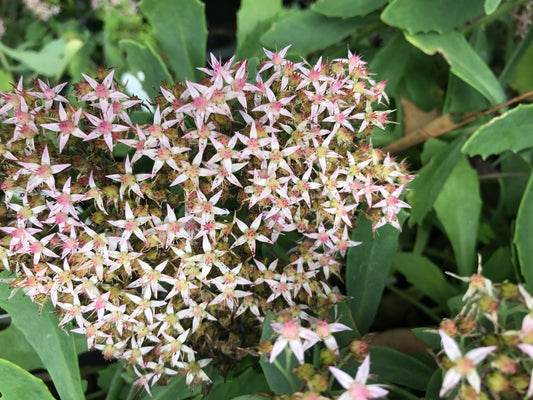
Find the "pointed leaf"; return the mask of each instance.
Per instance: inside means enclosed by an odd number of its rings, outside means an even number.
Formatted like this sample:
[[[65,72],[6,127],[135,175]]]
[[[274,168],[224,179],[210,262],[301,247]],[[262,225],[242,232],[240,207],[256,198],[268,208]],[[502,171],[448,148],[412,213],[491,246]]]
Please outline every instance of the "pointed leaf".
[[[484,5],[484,10],[487,15],[491,14],[497,9],[501,2],[501,0],[485,0]]]
[[[342,39],[350,35],[358,26],[360,19],[354,18],[349,19],[329,18],[309,10],[295,11],[290,13],[284,18],[273,24],[270,30],[261,37],[261,43],[265,46],[271,49],[277,48],[279,49],[288,45],[292,45],[291,51],[304,55],[317,50],[325,48],[332,44],[337,43]]]
[[[125,51],[129,68],[129,72],[138,77],[140,72],[144,78],[142,85],[145,92],[152,98],[156,96],[162,81],[172,82],[171,76],[161,58],[149,45],[144,45],[129,39],[124,39],[119,42],[119,47]]]
[[[471,19],[480,16],[483,12],[483,0],[470,0],[466,2],[461,0],[433,0],[429,1],[409,0],[393,0],[381,15],[382,20],[387,24],[401,28],[412,34],[420,32],[426,32],[435,31],[441,33],[448,31],[453,28],[461,25]]]
[[[10,287],[5,283],[0,283],[0,306],[8,312],[12,318],[14,325],[21,331],[40,357],[49,373],[59,394],[62,398],[75,400],[84,398],[74,338],[74,334],[68,334],[58,327],[59,319],[53,312],[51,304],[46,305],[39,314],[39,306],[23,295],[20,291],[10,300],[6,301],[10,293]],[[7,277],[4,272],[0,276]]]
[[[165,56],[180,82],[186,79],[193,80],[201,75],[195,68],[204,66],[207,38],[206,20],[204,11],[205,5],[198,0],[183,0],[179,1],[157,0],[144,0],[138,5],[146,16],[154,30],[156,37],[165,53]]]
[[[533,174],[529,177],[529,181],[521,201],[517,216],[513,242],[516,247],[520,270],[525,280],[527,287],[531,293],[533,290],[533,265],[532,261],[533,247]]]
[[[281,0],[242,0],[237,16],[237,44],[236,57],[239,59],[249,58],[254,56],[263,55],[262,50],[259,44],[259,38],[266,32],[275,16],[283,9]]]
[[[461,157],[460,150],[464,142],[464,138],[460,136],[448,146],[437,153],[430,162],[425,165],[419,170],[418,177],[409,185],[410,191],[408,194],[409,203],[412,207],[411,212],[411,217],[412,223],[419,224],[431,209],[447,179],[454,167]],[[425,146],[427,146],[432,143],[428,141]]]
[[[414,35],[406,35],[406,39],[414,45],[426,53],[431,55],[437,52],[443,55],[451,67],[451,72],[466,82],[477,90],[493,104],[505,102],[506,98],[502,86],[487,65],[473,49],[462,34],[455,31],[450,31],[443,34],[429,33],[425,33]]]
[[[495,154],[500,154],[506,151],[518,152],[518,151],[533,147],[533,104],[528,105],[520,105],[498,117],[494,118],[489,122],[481,127],[471,136],[462,149],[463,153],[470,155],[481,155],[484,160],[489,156]]]
[[[363,16],[368,14],[386,4],[388,0],[318,0],[311,6],[311,10],[317,13],[330,17],[334,17],[347,18],[357,16]]]
[[[54,398],[43,381],[16,365],[4,359],[0,359],[0,397],[4,400],[54,400]]]
[[[438,304],[445,308],[449,297],[453,296],[455,292],[445,278],[441,269],[427,258],[413,253],[401,252],[394,257],[393,268],[403,274],[409,283],[413,284],[419,290]]]
[[[442,224],[447,235],[453,247],[459,275],[464,276],[470,276],[475,270],[475,251],[482,203],[480,193],[479,182],[476,171],[470,165],[463,155],[452,171],[439,193],[434,206],[438,218]]]
[[[372,362],[372,373],[375,373],[382,380],[419,390],[425,390],[433,372],[433,368],[413,357],[390,348],[379,346],[372,346],[370,353],[370,358]]]
[[[363,243],[349,249],[347,257],[346,276],[346,285],[347,295],[351,297],[349,303],[356,326],[361,334],[365,334],[372,324],[381,298],[393,259],[398,247],[398,241],[399,231],[388,225],[380,228],[373,233],[371,222],[367,220],[365,216],[360,215],[357,221],[355,230],[351,233],[351,239]],[[400,216],[401,224],[406,217],[403,212]]]
[[[38,355],[22,333],[13,323],[7,329],[0,331],[0,358],[7,360],[16,364],[23,369],[30,371],[35,369],[44,368],[44,365]]]

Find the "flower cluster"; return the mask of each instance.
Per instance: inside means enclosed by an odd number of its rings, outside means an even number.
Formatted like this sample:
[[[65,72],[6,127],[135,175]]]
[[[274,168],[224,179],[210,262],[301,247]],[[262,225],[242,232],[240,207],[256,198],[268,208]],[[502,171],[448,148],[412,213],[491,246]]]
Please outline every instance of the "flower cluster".
[[[492,398],[528,398],[533,396],[533,298],[523,286],[510,283],[494,284],[488,279],[482,276],[481,269],[469,278],[459,278],[469,282],[469,287],[463,299],[464,307],[453,320],[449,319],[443,321],[439,330],[445,355],[440,364],[446,371],[440,393],[441,397],[451,393],[453,389],[459,386],[459,399]],[[468,350],[464,355],[460,347],[453,338],[459,338],[463,348]]]
[[[371,145],[369,135],[374,127],[384,128],[390,111],[375,110],[386,97],[385,82],[374,82],[360,57],[350,53],[347,59],[294,63],[285,59],[288,47],[279,52],[268,52],[253,83],[249,83],[247,61],[222,63],[212,56],[203,81],[162,85],[152,114],[142,111],[142,102],[124,93],[114,80],[114,71],[99,70],[97,80],[85,75],[70,98],[61,94],[66,84],[51,86],[38,79],[31,90],[24,87],[22,78],[11,92],[1,94],[0,174],[4,205],[0,207],[0,257],[4,267],[18,276],[9,282],[37,303],[52,302],[60,316],[60,326],[75,323],[74,331],[86,335],[89,347],[100,349],[106,358],[123,358],[139,374],[138,384],[146,387],[179,372],[187,377],[187,383],[209,380],[202,368],[210,362],[225,370],[243,347],[257,345],[263,316],[268,310],[278,314],[290,308],[294,321],[291,334],[285,338],[299,358],[304,346],[293,341],[293,335],[323,340],[330,349],[336,348],[330,326],[312,318],[327,318],[329,309],[343,298],[328,281],[331,275],[339,275],[347,249],[358,244],[348,236],[359,213],[364,213],[376,228],[387,223],[400,228],[397,216],[401,208],[409,206],[398,198],[411,178],[404,165]],[[285,320],[284,333],[290,328]]]

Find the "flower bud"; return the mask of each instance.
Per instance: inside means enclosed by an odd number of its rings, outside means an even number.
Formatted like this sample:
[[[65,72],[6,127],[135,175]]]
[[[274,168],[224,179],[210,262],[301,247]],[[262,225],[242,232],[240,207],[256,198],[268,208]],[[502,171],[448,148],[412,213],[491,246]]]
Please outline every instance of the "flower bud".
[[[494,391],[500,393],[508,390],[510,386],[510,384],[508,380],[499,372],[494,372],[488,376],[486,382],[488,387]]]
[[[508,299],[512,299],[517,297],[519,292],[518,291],[518,286],[514,284],[509,282],[505,282],[501,287],[501,293],[504,298]]]

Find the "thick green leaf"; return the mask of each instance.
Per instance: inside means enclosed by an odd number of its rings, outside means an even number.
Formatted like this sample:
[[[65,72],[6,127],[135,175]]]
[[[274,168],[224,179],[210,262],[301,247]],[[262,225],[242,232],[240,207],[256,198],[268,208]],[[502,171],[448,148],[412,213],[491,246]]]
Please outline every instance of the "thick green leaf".
[[[390,2],[389,6],[385,9],[381,15],[382,20],[386,23],[403,29],[412,34],[422,32],[428,32],[433,31],[441,33],[448,31],[453,28],[461,25],[469,20],[483,14],[483,0],[470,0],[466,1],[458,0],[433,0],[429,1],[411,0],[395,0]]]
[[[491,14],[497,9],[501,2],[501,0],[485,0],[484,5],[484,10],[486,14]]]
[[[148,19],[171,67],[180,81],[187,79],[192,80],[201,76],[195,68],[204,66],[205,60],[207,37],[206,19],[204,11],[205,6],[200,0],[183,0],[179,1],[157,0],[143,0],[139,6]]]
[[[43,381],[16,365],[4,359],[0,359],[0,397],[4,400],[54,400],[54,398],[46,386]]]
[[[145,92],[152,98],[156,96],[162,81],[172,82],[171,76],[162,60],[156,52],[148,45],[141,44],[129,39],[119,41],[119,46],[127,53],[127,61],[129,68],[129,72],[138,77],[140,72],[144,78],[142,85]]]
[[[23,369],[30,371],[35,369],[44,368],[44,365],[36,352],[18,328],[12,323],[7,329],[0,331],[0,358],[7,360],[16,364]]]
[[[284,373],[273,363],[269,363],[268,360],[261,359],[259,362],[268,384],[271,391],[278,394],[294,393],[301,385],[301,381],[292,372],[290,374],[293,380],[292,384]],[[288,371],[292,371],[298,364],[295,356],[291,354],[287,346],[284,351],[279,354],[276,359],[281,366]],[[274,315],[271,311],[265,317],[263,324],[263,328],[261,337],[261,341],[270,339],[274,332],[270,324]]]
[[[20,62],[37,73],[38,74],[50,77],[56,77],[62,70],[64,66],[64,59],[67,43],[64,39],[56,39],[48,43],[39,51],[12,49],[6,46],[0,42],[0,50],[10,57]]]
[[[237,43],[236,58],[241,59],[262,55],[262,50],[259,44],[259,39],[266,31],[269,27],[274,17],[283,9],[281,0],[242,0],[237,16]]]
[[[21,331],[40,357],[49,373],[61,398],[71,400],[84,399],[76,349],[73,334],[69,335],[58,327],[59,320],[49,303],[40,311],[39,306],[23,295],[20,291],[7,302],[10,291],[8,284],[0,282],[0,306],[8,312],[12,318],[14,325]],[[0,274],[5,277],[5,274]]]
[[[393,259],[398,247],[398,241],[399,231],[388,225],[380,228],[373,233],[371,222],[361,215],[357,219],[356,227],[351,235],[351,239],[363,243],[349,249],[347,257],[346,276],[346,287],[347,293],[351,298],[349,302],[355,322],[360,334],[365,334],[372,324],[381,298]],[[406,216],[402,213],[400,217],[401,224]]]
[[[416,328],[412,329],[413,334],[417,337],[422,340],[433,348],[438,349],[441,347],[441,339],[437,331],[433,328],[431,333],[429,328],[422,327],[420,328]]]
[[[469,164],[467,160],[463,155],[457,163],[439,193],[434,205],[436,213],[453,247],[459,275],[464,276],[469,276],[473,274],[475,267],[475,253],[478,229],[482,203],[480,193],[479,182],[476,171]]]
[[[509,85],[520,93],[524,93],[533,90],[533,75],[530,68],[533,62],[533,24],[526,35],[517,47],[507,62],[500,76],[500,81],[503,86],[509,81]]]
[[[273,49],[277,47],[279,49],[288,45],[292,45],[291,51],[305,55],[311,52],[322,49],[330,45],[338,42],[352,33],[358,26],[358,18],[353,18],[349,19],[329,18],[309,10],[291,12],[284,18],[273,24],[270,30],[261,37],[261,43],[267,47]]]
[[[379,77],[386,77],[388,81],[386,90],[389,95],[394,95],[400,81],[403,77],[407,64],[412,53],[412,51],[417,51],[406,41],[401,33],[397,33],[394,37],[390,39],[388,43],[377,52],[370,62],[370,69]],[[390,61],[394,59],[394,63]]]
[[[186,378],[183,376],[174,376],[170,381],[168,385],[164,386],[158,386],[151,389],[152,397],[147,392],[143,399],[144,400],[183,400],[188,399],[192,397],[201,393],[201,386],[192,387],[188,387],[186,383]]]
[[[443,372],[441,369],[437,369],[433,374],[428,383],[426,390],[426,394],[425,399],[428,400],[439,400],[442,398],[438,395],[442,386],[443,376]]]
[[[441,190],[453,169],[461,157],[461,148],[464,142],[464,138],[461,135],[448,146],[437,153],[430,162],[423,166],[419,171],[418,176],[410,185],[410,191],[408,194],[409,203],[412,207],[411,212],[411,217],[412,223],[418,224],[423,220],[426,215],[432,208]],[[425,146],[428,146],[429,140]]]
[[[489,156],[495,154],[500,154],[506,151],[518,152],[518,151],[533,147],[533,104],[529,105],[520,105],[498,117],[494,118],[488,123],[479,128],[469,139],[462,149],[463,153],[470,155],[481,155],[484,160]]]
[[[451,72],[463,80],[481,93],[493,104],[501,103],[505,101],[506,97],[501,85],[487,65],[474,50],[466,40],[463,35],[455,31],[450,31],[443,34],[429,33],[425,33],[413,35],[406,35],[407,40],[426,53],[431,55],[437,52],[442,54],[451,67]]]
[[[487,260],[483,260],[483,275],[494,282],[502,282],[508,279],[514,279],[514,271],[512,263],[512,256],[510,247],[498,247]]]
[[[266,392],[270,390],[264,375],[254,370],[254,368],[248,368],[240,375],[232,379],[213,386],[209,393],[205,398],[207,400],[216,400],[224,398],[230,399],[236,397],[246,396],[251,396],[257,393]]]
[[[446,307],[447,301],[451,296],[455,294],[453,289],[445,278],[443,273],[440,268],[425,257],[413,253],[401,252],[394,257],[393,268],[405,276],[407,280],[423,293],[440,305]]]
[[[530,292],[533,291],[533,222],[533,173],[530,178],[518,210],[514,235],[513,240],[514,246],[515,244],[520,267],[520,270],[525,280],[526,285]]]
[[[420,361],[413,357],[390,348],[379,346],[372,346],[370,353],[370,358],[372,365],[372,373],[375,373],[381,380],[404,386],[410,388],[418,390],[425,390],[433,372],[433,368]]]
[[[357,16],[364,16],[386,4],[388,0],[318,0],[311,6],[311,10],[317,13],[330,17],[334,17],[347,18]]]

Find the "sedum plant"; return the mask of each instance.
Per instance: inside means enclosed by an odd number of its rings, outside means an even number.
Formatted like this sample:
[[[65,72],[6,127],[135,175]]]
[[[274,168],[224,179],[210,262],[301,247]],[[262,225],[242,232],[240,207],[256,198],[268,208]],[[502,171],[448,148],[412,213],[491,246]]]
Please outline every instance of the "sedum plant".
[[[3,267],[15,275],[8,279],[13,291],[19,290],[41,305],[51,301],[60,317],[60,327],[76,326],[71,331],[85,335],[89,348],[99,349],[107,359],[123,359],[138,374],[137,385],[147,388],[177,374],[186,376],[187,385],[210,380],[203,368],[210,363],[225,372],[243,355],[243,349],[257,347],[264,317],[270,311],[275,316],[271,327],[279,336],[272,347],[261,346],[272,362],[287,345],[302,364],[305,350],[320,340],[336,355],[339,350],[332,333],[348,328],[331,320],[332,309],[344,299],[337,287],[347,249],[358,244],[348,236],[359,214],[364,213],[375,229],[388,223],[399,229],[398,212],[409,205],[399,199],[411,178],[404,164],[373,147],[369,136],[374,127],[384,129],[390,111],[377,108],[386,101],[385,82],[375,82],[361,57],[349,52],[346,58],[312,64],[285,60],[288,47],[280,51],[265,51],[267,58],[259,64],[259,73],[250,81],[247,60],[222,62],[211,56],[210,67],[201,69],[206,75],[200,82],[163,83],[148,122],[136,121],[140,108],[149,106],[126,94],[114,79],[114,71],[99,70],[97,79],[85,75],[70,95],[62,94],[66,84],[54,86],[37,79],[32,88],[24,88],[22,78],[12,91],[3,93],[0,102],[1,131],[0,141],[2,205],[0,209],[0,256]],[[355,382],[363,388],[369,371],[366,360],[356,381],[337,369],[330,370],[346,389]],[[376,396],[387,392],[370,384],[369,389]]]

